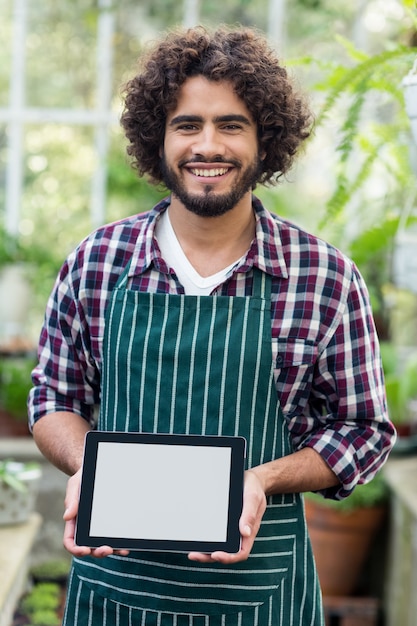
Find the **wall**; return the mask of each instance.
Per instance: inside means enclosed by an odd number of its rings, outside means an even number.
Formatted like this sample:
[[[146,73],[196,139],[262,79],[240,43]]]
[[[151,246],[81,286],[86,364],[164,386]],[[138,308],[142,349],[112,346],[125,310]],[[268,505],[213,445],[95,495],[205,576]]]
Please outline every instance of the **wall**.
[[[417,480],[417,454],[403,457],[404,458],[391,456],[383,471],[392,493],[391,502],[391,516],[388,543],[388,567],[386,568],[385,601],[386,626],[416,626],[417,622]]]

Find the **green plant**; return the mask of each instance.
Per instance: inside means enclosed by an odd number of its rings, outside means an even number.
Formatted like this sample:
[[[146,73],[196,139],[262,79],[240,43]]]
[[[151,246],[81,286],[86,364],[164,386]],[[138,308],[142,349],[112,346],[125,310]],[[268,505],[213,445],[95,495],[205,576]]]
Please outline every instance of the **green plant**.
[[[61,623],[59,618],[54,610],[48,609],[42,609],[37,611],[34,611],[31,617],[31,626],[57,626]]]
[[[383,49],[375,53],[367,53],[356,48],[351,41],[339,37],[340,51],[344,53],[345,60],[325,63],[311,57],[303,60],[311,68],[319,70],[320,75],[314,86],[317,97],[320,101],[316,133],[326,132],[334,138],[336,145],[335,158],[332,173],[333,183],[320,224],[322,235],[344,250],[355,262],[363,274],[369,289],[379,335],[383,339],[390,339],[390,314],[384,296],[384,286],[392,282],[392,261],[399,224],[406,229],[415,224],[416,218],[408,211],[415,197],[415,177],[412,139],[409,120],[405,108],[402,80],[410,71],[417,56],[417,48],[406,43],[407,39],[411,42],[417,26],[416,17],[410,9],[409,3],[404,1],[404,10],[408,12],[411,28],[395,41],[385,41]]]
[[[18,264],[24,267],[26,277],[32,288],[34,293],[42,299],[43,305],[49,293],[62,262],[60,251],[54,249],[53,245],[43,245],[37,241],[32,237],[26,237],[13,235],[7,231],[4,225],[0,222],[0,272],[5,267],[9,265]]]
[[[46,582],[59,581],[66,579],[68,575],[70,567],[70,563],[69,559],[57,559],[53,560],[49,560],[32,566],[30,573],[32,578],[37,581],[42,581]]]
[[[417,55],[417,48],[398,43],[389,42],[386,49],[376,54],[367,54],[355,48],[352,43],[339,37],[339,41],[344,48],[348,58],[345,64],[338,63],[325,66],[325,77],[316,84],[316,89],[325,95],[317,121],[318,125],[324,124],[333,116],[340,120],[337,141],[336,178],[334,190],[328,202],[323,221],[337,219],[354,199],[360,199],[365,185],[378,169],[378,177],[386,176],[390,186],[382,199],[386,206],[397,207],[399,199],[414,189],[414,174],[410,157],[410,127],[405,108],[401,79],[410,70]]]
[[[18,357],[5,360],[0,363],[0,406],[14,417],[20,419],[27,420],[27,411],[26,402],[29,391],[32,385],[31,378],[31,372],[35,364],[34,358],[28,357]]]
[[[336,500],[324,498],[319,494],[310,492],[305,494],[306,498],[316,501],[321,505],[336,509],[342,512],[351,512],[358,509],[367,508],[383,505],[387,502],[389,493],[388,486],[380,472],[369,483],[357,485],[350,496],[342,500]]]
[[[381,352],[385,378],[385,384],[388,406],[391,419],[396,425],[407,423],[411,417],[411,404],[413,400],[417,400],[417,349],[413,350],[405,359],[401,359],[398,350],[394,344],[387,342],[381,343]]]
[[[14,262],[19,259],[20,255],[19,245],[17,239],[6,232],[5,228],[0,225],[0,267],[10,263]]]
[[[21,609],[29,617],[31,626],[57,626],[61,623],[57,613],[60,603],[60,595],[61,591],[59,585],[54,583],[38,583],[33,589],[21,602]]]
[[[25,480],[39,475],[40,471],[40,465],[35,462],[30,462],[26,463],[18,462],[9,459],[9,460],[0,460],[0,483],[2,482],[10,488],[20,492],[23,492],[27,491],[27,486]]]
[[[37,265],[51,258],[50,252],[43,247],[38,246],[32,241],[26,241],[21,237],[8,232],[3,224],[0,224],[0,267],[13,263],[33,263]]]

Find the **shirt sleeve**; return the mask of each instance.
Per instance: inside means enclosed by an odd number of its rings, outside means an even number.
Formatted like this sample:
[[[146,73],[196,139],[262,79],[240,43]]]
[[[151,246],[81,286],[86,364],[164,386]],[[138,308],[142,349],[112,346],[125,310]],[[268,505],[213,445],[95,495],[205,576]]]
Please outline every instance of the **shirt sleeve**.
[[[356,485],[370,481],[385,462],[395,440],[395,430],[388,417],[383,375],[377,336],[366,287],[360,274],[353,264],[350,287],[339,322],[324,348],[320,351],[312,368],[312,378],[308,396],[302,415],[289,417],[288,422],[296,449],[308,446],[316,450],[339,478],[341,486],[321,491],[328,498],[341,499],[349,495]]]
[[[80,300],[78,290],[83,258],[76,258],[75,252],[63,265],[47,305],[44,322],[41,332],[38,351],[38,364],[32,373],[33,387],[29,395],[28,402],[29,428],[33,428],[34,423],[47,413],[59,411],[68,411],[78,414],[91,423],[94,415],[94,406],[99,403],[100,378],[98,365],[93,356],[94,348],[94,341],[90,333],[83,304]]]

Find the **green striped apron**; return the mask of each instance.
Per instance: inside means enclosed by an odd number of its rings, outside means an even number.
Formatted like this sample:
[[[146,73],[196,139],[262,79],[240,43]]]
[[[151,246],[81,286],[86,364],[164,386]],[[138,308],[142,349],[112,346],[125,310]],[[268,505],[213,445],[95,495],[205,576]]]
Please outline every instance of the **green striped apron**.
[[[247,468],[278,458],[291,452],[289,433],[278,402],[274,381],[271,345],[270,293],[271,277],[254,268],[252,297],[220,296],[188,296],[141,292],[128,289],[128,267],[119,279],[107,311],[103,351],[102,402],[98,428],[104,430],[244,436],[248,441]],[[204,564],[189,561],[187,555],[174,553],[131,552],[128,557],[111,556],[104,559],[74,558],[65,621],[66,625],[102,623],[113,624],[139,624],[143,626],[215,625],[232,626],[318,626],[323,624],[320,593],[305,522],[302,499],[297,493],[271,496],[249,560],[234,565]],[[135,476],[126,476],[134,485]]]

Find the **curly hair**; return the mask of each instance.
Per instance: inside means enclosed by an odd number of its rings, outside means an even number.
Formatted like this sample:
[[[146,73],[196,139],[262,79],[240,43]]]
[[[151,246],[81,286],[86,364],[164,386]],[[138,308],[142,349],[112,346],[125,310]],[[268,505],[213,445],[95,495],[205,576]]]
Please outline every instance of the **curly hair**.
[[[190,77],[201,75],[212,81],[230,81],[237,95],[242,99],[257,124],[259,149],[266,154],[258,182],[273,184],[290,169],[299,145],[310,135],[312,116],[302,96],[297,93],[286,71],[280,64],[274,52],[262,35],[253,29],[245,28],[232,29],[222,27],[211,33],[201,26],[186,30],[178,29],[172,30],[160,41],[153,45],[141,59],[140,72],[125,86],[125,104],[121,119],[121,123],[129,143],[127,151],[140,176],[147,174],[154,183],[162,182],[159,151],[164,142],[165,126],[167,114],[175,109],[181,86]]]

